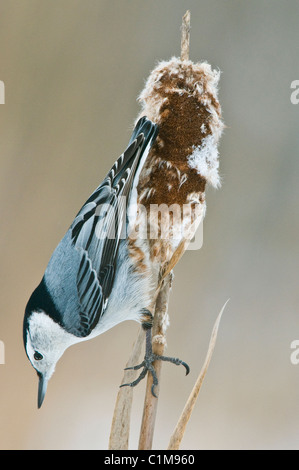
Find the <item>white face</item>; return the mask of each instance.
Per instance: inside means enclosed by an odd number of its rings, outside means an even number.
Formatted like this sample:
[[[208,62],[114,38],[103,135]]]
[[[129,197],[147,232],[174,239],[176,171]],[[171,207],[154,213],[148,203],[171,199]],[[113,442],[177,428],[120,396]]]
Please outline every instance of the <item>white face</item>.
[[[56,323],[47,315],[43,312],[33,312],[29,320],[29,328],[27,332],[27,337],[26,350],[29,358],[34,368],[48,381],[54,372],[56,364],[64,352],[74,341],[72,335],[64,331],[62,327]]]

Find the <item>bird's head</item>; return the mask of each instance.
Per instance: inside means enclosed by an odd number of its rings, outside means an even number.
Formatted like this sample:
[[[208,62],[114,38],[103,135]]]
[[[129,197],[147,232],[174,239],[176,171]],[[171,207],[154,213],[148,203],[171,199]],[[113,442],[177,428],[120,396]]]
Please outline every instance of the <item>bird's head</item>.
[[[38,408],[40,408],[43,402],[47,388],[48,382],[55,370],[56,364],[65,351],[72,343],[71,335],[65,331],[62,327],[56,320],[55,313],[51,307],[51,303],[47,297],[50,294],[44,289],[43,281],[32,294],[26,307],[23,328],[23,336],[26,353],[39,378],[38,393]]]

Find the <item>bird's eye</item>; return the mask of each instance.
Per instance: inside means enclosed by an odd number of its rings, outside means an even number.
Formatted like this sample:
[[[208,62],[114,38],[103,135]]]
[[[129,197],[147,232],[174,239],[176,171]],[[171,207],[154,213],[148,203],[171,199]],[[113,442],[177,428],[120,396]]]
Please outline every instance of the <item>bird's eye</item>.
[[[35,351],[34,354],[34,359],[38,361],[42,360],[43,359],[43,355],[41,354],[37,351]]]

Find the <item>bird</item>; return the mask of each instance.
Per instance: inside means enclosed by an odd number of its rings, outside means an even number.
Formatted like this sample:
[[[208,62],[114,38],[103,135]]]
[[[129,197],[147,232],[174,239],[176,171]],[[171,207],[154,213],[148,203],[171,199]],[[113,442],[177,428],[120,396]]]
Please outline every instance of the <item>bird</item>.
[[[23,325],[23,338],[26,353],[38,376],[38,409],[43,404],[48,382],[52,375],[58,361],[68,347],[79,342],[93,338],[125,320],[134,320],[140,322],[148,333],[152,325],[152,313],[145,307],[150,303],[151,281],[149,277],[140,275],[134,264],[134,258],[129,257],[128,240],[125,235],[129,208],[133,201],[139,174],[158,133],[158,126],[143,116],[136,125],[127,148],[115,163],[101,184],[92,194],[80,210],[67,232],[53,253],[41,281],[30,297],[26,306]],[[152,355],[151,342],[147,341],[144,369],[139,381],[145,376],[145,371],[150,370],[155,375],[152,364],[157,358]],[[178,359],[164,358],[161,359],[184,365],[188,372],[188,366]],[[133,386],[137,384],[127,384]]]
[[[205,190],[208,183],[215,188],[220,187],[218,144],[224,125],[221,119],[221,109],[217,96],[220,73],[205,62],[195,64],[191,61],[174,57],[157,65],[150,74],[139,97],[142,109],[138,116],[128,145],[101,183],[82,207],[51,257],[41,281],[30,297],[25,309],[23,325],[23,338],[26,353],[38,376],[38,408],[42,406],[49,381],[59,360],[66,349],[72,345],[95,337],[126,320],[134,320],[142,324],[146,337],[144,361],[129,369],[142,370],[135,381],[120,385],[134,387],[150,372],[152,379],[151,393],[155,396],[158,380],[153,363],[158,360],[184,366],[187,375],[190,369],[187,363],[178,358],[153,354],[152,331],[155,301],[168,275],[186,250],[206,212]]]

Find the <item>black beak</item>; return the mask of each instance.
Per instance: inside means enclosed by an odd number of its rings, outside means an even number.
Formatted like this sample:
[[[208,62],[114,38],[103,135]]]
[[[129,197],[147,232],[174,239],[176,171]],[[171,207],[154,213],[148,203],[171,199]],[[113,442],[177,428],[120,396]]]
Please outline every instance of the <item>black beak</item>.
[[[39,409],[42,405],[46,393],[48,380],[40,373],[38,373],[39,380],[38,389],[38,407]]]

